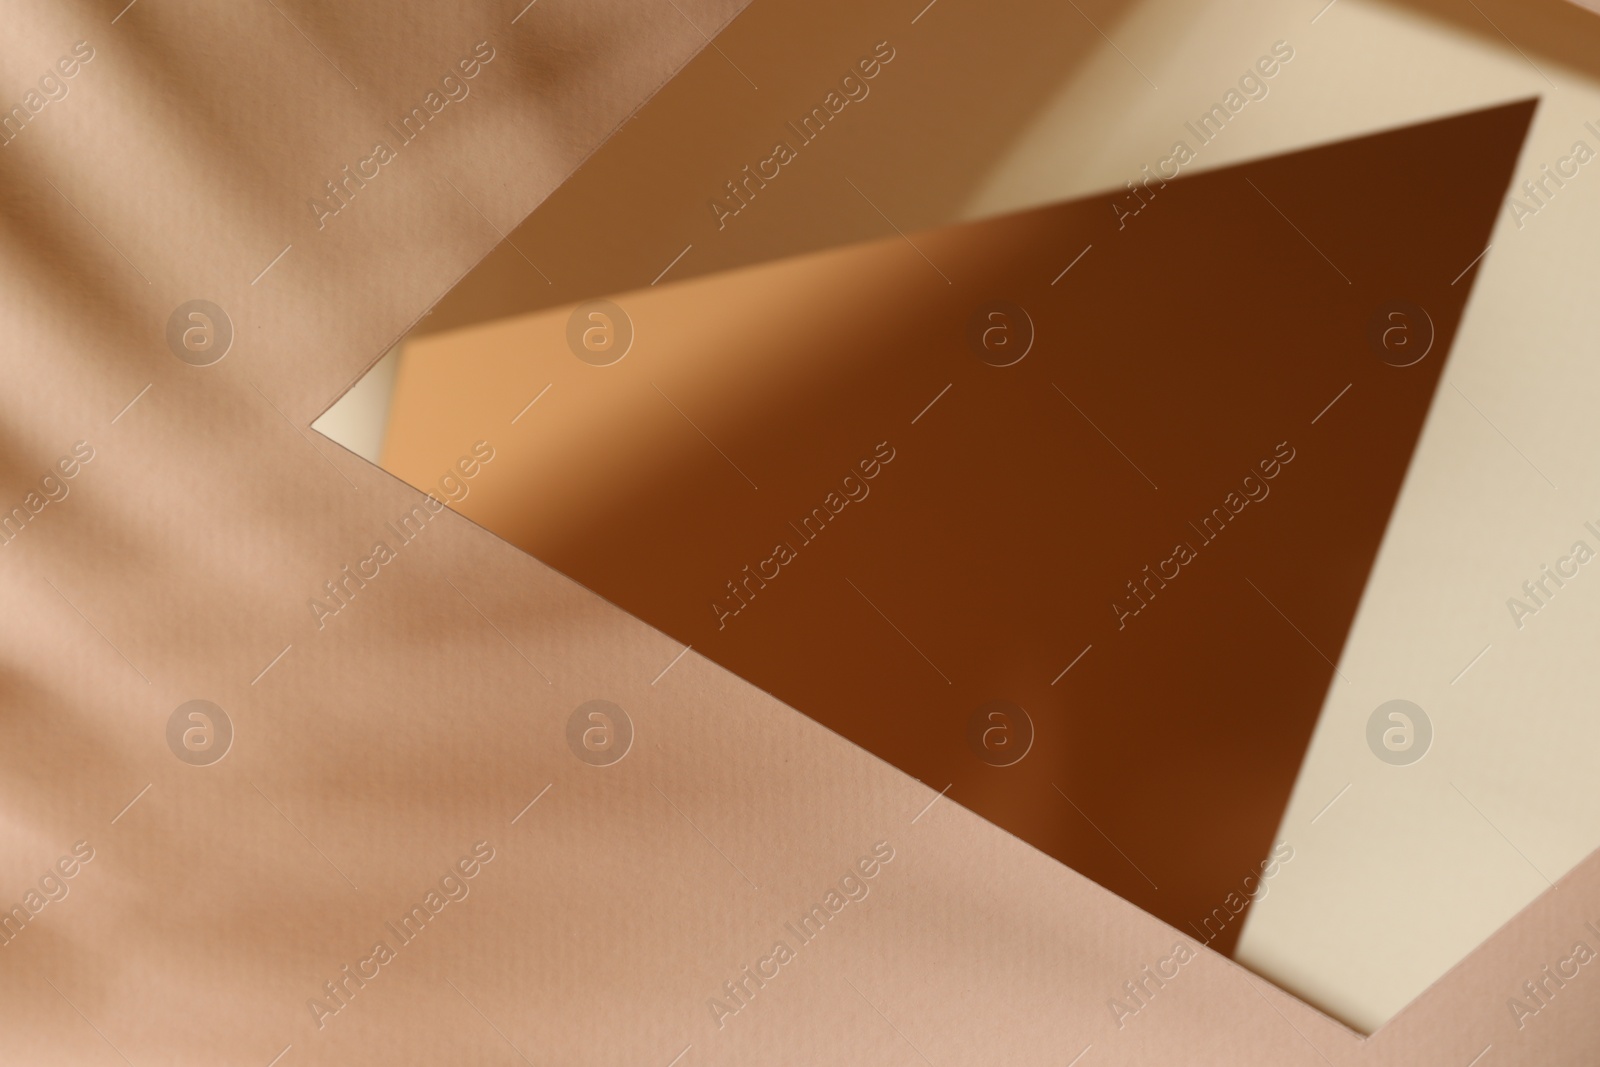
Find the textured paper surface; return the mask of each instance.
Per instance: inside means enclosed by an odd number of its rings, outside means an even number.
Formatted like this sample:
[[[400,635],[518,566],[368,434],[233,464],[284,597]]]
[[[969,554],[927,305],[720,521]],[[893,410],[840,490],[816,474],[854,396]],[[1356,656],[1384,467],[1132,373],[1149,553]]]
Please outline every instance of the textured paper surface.
[[[1600,869],[1592,858],[1367,1042],[1203,951],[1120,1032],[1104,1001],[1170,952],[1178,934],[952,804],[691,654],[651,686],[679,646],[459,518],[442,513],[320,639],[303,603],[420,499],[419,494],[304,431],[310,422],[728,17],[733,5],[672,5],[602,4],[498,7],[252,5],[231,9],[142,0],[132,7],[12,5],[3,50],[11,100],[84,39],[96,55],[0,156],[7,389],[5,487],[18,503],[82,440],[95,453],[6,549],[4,893],[19,902],[82,840],[93,853],[0,953],[4,1057],[20,1063],[672,1062],[1067,1062],[1307,1063],[1466,1063],[1492,1041],[1494,1062],[1589,1063],[1599,1041],[1593,991],[1576,981],[1521,1034],[1493,1021],[1509,985],[1561,956],[1600,896]],[[880,840],[896,851],[854,903],[720,1031],[704,1005]],[[306,204],[482,41],[496,50],[471,87],[320,230]],[[306,1005],[483,840],[495,857],[320,1030]],[[627,760],[602,770],[575,760],[564,735],[572,709],[594,698],[628,707],[637,735]],[[197,298],[220,304],[234,326],[232,350],[210,368],[179,362],[165,341],[172,311]],[[173,711],[195,698],[216,702],[234,724],[231,750],[207,768],[177,760],[166,738]]]

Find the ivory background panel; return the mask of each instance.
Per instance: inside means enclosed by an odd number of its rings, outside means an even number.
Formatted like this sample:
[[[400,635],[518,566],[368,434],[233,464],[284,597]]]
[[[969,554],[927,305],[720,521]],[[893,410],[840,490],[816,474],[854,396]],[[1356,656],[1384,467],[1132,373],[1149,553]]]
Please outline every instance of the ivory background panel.
[[[1587,444],[1600,375],[1588,356],[1596,324],[1591,303],[1580,297],[1600,227],[1600,190],[1585,169],[1534,218],[1503,213],[1340,665],[1350,684],[1333,685],[1279,836],[1308,844],[1249,912],[1237,958],[1365,1030],[1381,1025],[1600,844],[1600,799],[1591,765],[1600,734],[1589,706],[1600,603],[1579,581],[1519,632],[1505,601],[1580,537],[1600,549],[1581,523],[1600,514],[1599,473]],[[1600,85],[1591,59],[1600,24],[1561,4],[1471,7],[1342,0],[1308,27],[1241,5],[1141,5],[1118,30],[1117,44],[1158,80],[1163,92],[1144,92],[1120,55],[1106,47],[1054,98],[967,208],[973,215],[1117,182],[1165,153],[1151,131],[1177,127],[1168,93],[1183,97],[1177,116],[1198,116],[1247,59],[1238,41],[1281,36],[1295,44],[1297,57],[1200,157],[1203,168],[1492,101],[1542,95],[1516,182],[1539,177],[1580,139],[1600,151],[1600,139],[1583,124],[1600,121]],[[1395,697],[1417,701],[1433,719],[1435,749],[1416,766],[1387,767],[1367,751],[1364,724],[1375,707]],[[1097,102],[1094,87],[1120,76],[1128,91],[1118,110]],[[1507,1026],[1514,1020],[1502,1001],[1494,1009]],[[1470,156],[1440,166],[1472,166]]]

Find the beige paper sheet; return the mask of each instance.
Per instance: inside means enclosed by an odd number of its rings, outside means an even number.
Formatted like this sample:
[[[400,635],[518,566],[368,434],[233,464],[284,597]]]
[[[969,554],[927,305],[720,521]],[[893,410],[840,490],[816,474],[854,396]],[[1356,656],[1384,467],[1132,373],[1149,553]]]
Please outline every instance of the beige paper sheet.
[[[691,654],[658,680],[676,645],[460,519],[442,513],[326,631],[316,631],[304,602],[419,500],[418,494],[311,434],[308,424],[726,20],[734,4],[361,5],[255,4],[220,10],[183,0],[132,4],[13,5],[3,45],[7,100],[17,99],[81,39],[96,54],[0,155],[7,499],[20,503],[80,440],[94,452],[4,552],[4,900],[53,895],[0,951],[0,1055],[16,1063],[899,1062],[1466,1063],[1490,1042],[1495,1063],[1592,1063],[1599,989],[1576,981],[1521,1034],[1493,1021],[1508,980],[1555,959],[1600,898],[1600,861],[1592,858],[1367,1042],[1219,958],[1201,953],[1122,1030],[1104,1002],[1171,952],[1178,935],[850,746]],[[705,1004],[880,840],[895,853],[854,903],[720,1029]],[[451,102],[321,229],[307,203],[484,40],[495,50],[465,99]],[[601,769],[576,760],[565,736],[572,710],[595,698],[628,708],[637,734],[625,760]],[[165,338],[173,310],[201,298],[223,307],[234,327],[231,350],[209,368],[176,359]],[[427,926],[321,1021],[307,1006],[347,965],[361,972],[389,925],[442,886]],[[167,741],[173,712],[195,698],[215,702],[232,724],[231,748],[209,767],[183,762]]]

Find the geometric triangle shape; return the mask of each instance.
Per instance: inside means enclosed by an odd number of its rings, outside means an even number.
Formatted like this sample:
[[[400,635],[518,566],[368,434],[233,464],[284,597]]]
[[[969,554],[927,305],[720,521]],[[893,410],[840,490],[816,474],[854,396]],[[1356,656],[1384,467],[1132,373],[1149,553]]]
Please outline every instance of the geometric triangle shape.
[[[752,267],[414,340],[400,364],[382,466],[866,749],[988,819],[1220,951],[1231,951],[1251,896],[1293,853],[1274,836],[1352,620],[1448,355],[1482,254],[1535,105],[1526,101],[1171,180],[1148,171],[1140,188]],[[471,458],[481,438],[494,459]]]

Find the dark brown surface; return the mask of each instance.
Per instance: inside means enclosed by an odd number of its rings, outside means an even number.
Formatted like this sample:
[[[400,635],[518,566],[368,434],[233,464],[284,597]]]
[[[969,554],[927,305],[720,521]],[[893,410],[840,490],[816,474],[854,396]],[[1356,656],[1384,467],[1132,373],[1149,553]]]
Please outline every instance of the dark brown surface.
[[[1167,921],[1230,951],[1244,916],[1201,928],[1266,856],[1351,622],[1473,280],[1457,274],[1482,251],[1533,108],[1529,101],[1171,182],[1120,230],[1107,196],[891,240],[617,297],[636,319],[640,340],[624,362],[599,370],[575,361],[564,345],[565,313],[543,318],[533,351],[514,358],[518,381],[558,383],[530,436],[495,441],[499,456],[460,510],[590,588],[937,789]],[[422,349],[402,379],[390,441],[391,467],[421,487],[435,483],[439,462],[403,448],[407,434],[427,436],[430,413],[507,403],[508,383],[475,359],[471,333]],[[1013,367],[986,366],[967,342],[972,313],[994,299],[1025,306],[1038,330],[1032,352]],[[970,716],[995,698],[1020,703],[1037,728],[1032,751],[1013,767],[986,766],[968,743]],[[1367,340],[1374,315],[1395,299],[1423,305],[1438,331],[1428,358],[1402,369],[1381,361]],[[811,544],[792,528],[884,440],[896,456]],[[736,615],[722,619],[712,602],[784,541],[798,555]],[[1140,613],[1120,621],[1112,605],[1182,542],[1197,554]],[[1294,455],[1209,544],[1195,528],[1264,461]]]

